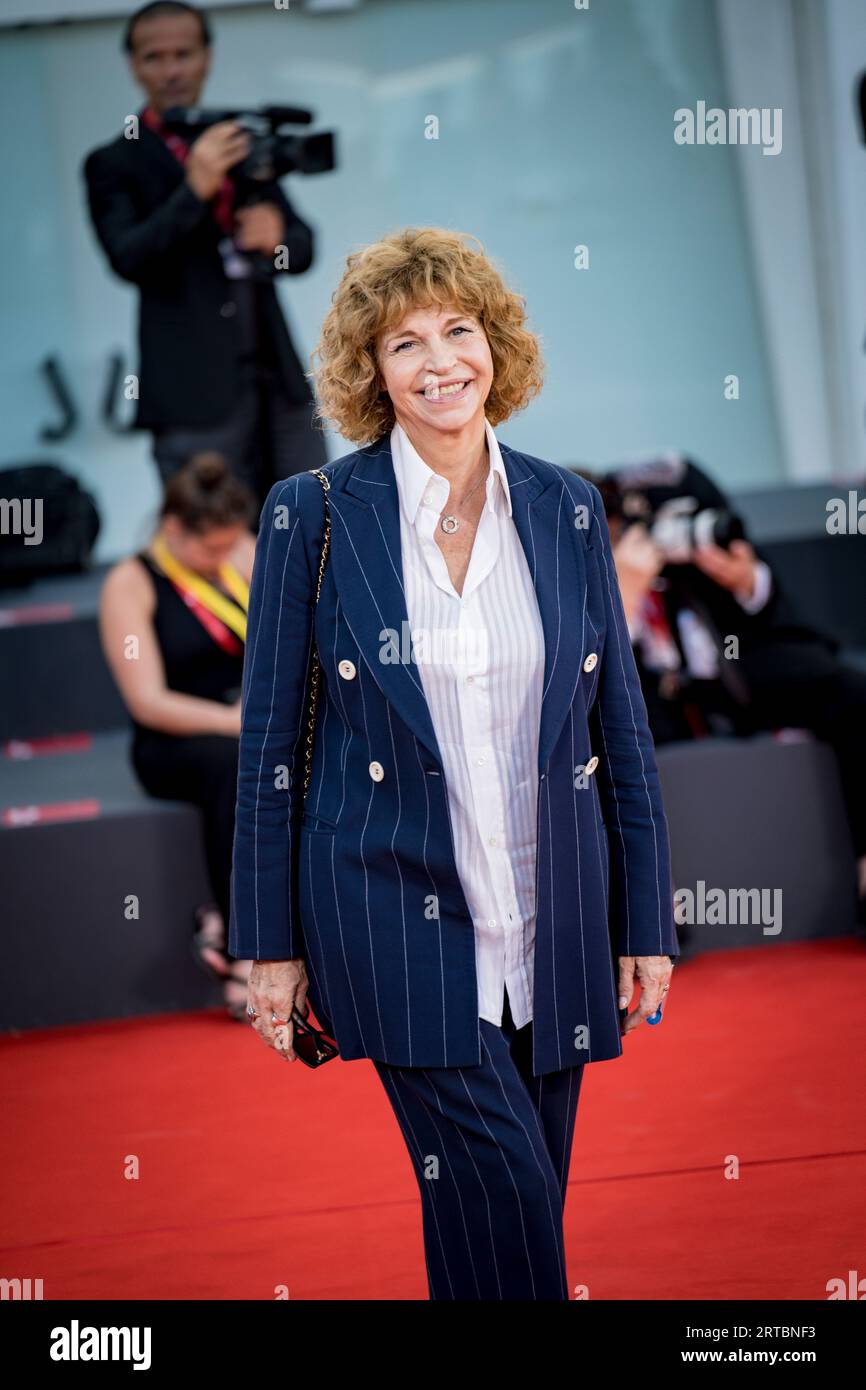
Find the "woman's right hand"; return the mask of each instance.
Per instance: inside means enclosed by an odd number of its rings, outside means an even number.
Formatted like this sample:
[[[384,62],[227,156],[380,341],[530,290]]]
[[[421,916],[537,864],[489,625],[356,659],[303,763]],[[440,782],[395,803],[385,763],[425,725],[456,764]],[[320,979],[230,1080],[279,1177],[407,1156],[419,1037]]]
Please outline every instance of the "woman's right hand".
[[[257,1016],[250,1019],[252,1026],[267,1045],[289,1060],[297,1060],[292,1046],[293,1038],[292,1009],[296,1006],[302,1015],[307,1015],[306,998],[309,984],[304,958],[281,961],[253,961],[248,983],[248,1005],[252,1006]],[[271,1016],[275,1014],[283,1022],[275,1023]]]
[[[206,128],[190,147],[185,166],[186,181],[200,199],[208,201],[217,193],[229,169],[248,156],[251,145],[249,132],[235,121],[223,121]]]

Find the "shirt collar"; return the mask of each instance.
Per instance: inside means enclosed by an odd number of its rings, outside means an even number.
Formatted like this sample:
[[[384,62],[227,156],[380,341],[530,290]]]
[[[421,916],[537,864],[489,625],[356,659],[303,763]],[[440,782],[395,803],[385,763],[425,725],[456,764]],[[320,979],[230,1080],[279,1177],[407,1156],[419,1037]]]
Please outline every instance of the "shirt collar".
[[[441,495],[443,507],[448,495],[448,481],[428,466],[420,457],[402,426],[396,421],[390,436],[391,455],[402,509],[409,523],[414,526],[422,499],[429,484],[433,483],[434,495]],[[498,442],[492,427],[485,416],[485,430],[488,447],[490,467],[486,485],[486,506],[495,513],[495,491],[498,479],[505,499],[508,516],[512,514],[510,492],[505,468]]]

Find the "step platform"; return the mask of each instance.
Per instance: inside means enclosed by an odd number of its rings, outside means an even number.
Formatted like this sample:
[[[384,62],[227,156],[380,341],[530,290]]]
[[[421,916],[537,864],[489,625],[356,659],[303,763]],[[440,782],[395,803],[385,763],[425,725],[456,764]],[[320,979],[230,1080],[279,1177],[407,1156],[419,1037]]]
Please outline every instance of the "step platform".
[[[194,909],[211,898],[204,854],[200,810],[191,804],[152,798],[139,785],[128,759],[130,730],[85,736],[66,749],[25,759],[0,753],[0,871],[4,968],[0,973],[0,1028],[4,1031],[200,1008],[222,1003],[221,988],[200,969],[190,951]]]

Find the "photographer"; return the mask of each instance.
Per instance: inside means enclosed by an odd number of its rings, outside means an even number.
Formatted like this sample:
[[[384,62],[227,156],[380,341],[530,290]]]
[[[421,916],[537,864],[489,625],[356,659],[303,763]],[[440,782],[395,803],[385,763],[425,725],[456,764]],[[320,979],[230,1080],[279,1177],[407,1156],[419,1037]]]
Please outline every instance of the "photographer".
[[[123,135],[88,155],[83,167],[94,228],[115,272],[139,287],[139,395],[134,427],[153,430],[155,458],[164,482],[196,451],[222,452],[236,474],[262,502],[273,481],[326,462],[323,434],[313,425],[313,397],[290,338],[270,275],[253,274],[249,253],[259,253],[276,273],[301,274],[313,259],[313,232],[297,215],[276,180],[260,184],[254,206],[237,206],[237,188],[228,173],[250,153],[250,136],[237,121],[221,121],[209,127],[191,144],[166,128],[162,115],[172,107],[196,106],[211,63],[211,35],[205,15],[179,0],[159,0],[138,10],[129,20],[123,37],[132,73],[149,100],[138,114],[131,139]]]
[[[764,560],[746,538],[745,529],[721,491],[695,463],[675,454],[625,467],[594,479],[604,498],[619,583],[654,740],[661,743],[714,734],[742,735],[788,727],[805,728],[835,748],[857,858],[861,918],[866,921],[866,675],[838,660],[838,641],[801,623]]]

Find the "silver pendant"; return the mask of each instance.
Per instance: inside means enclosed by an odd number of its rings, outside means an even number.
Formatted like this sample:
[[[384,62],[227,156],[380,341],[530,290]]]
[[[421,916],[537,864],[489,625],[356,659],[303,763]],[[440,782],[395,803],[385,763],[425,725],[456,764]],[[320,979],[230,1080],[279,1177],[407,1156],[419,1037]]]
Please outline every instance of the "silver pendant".
[[[449,514],[441,518],[440,524],[443,531],[450,534],[454,532],[458,529],[460,522],[455,516]]]

